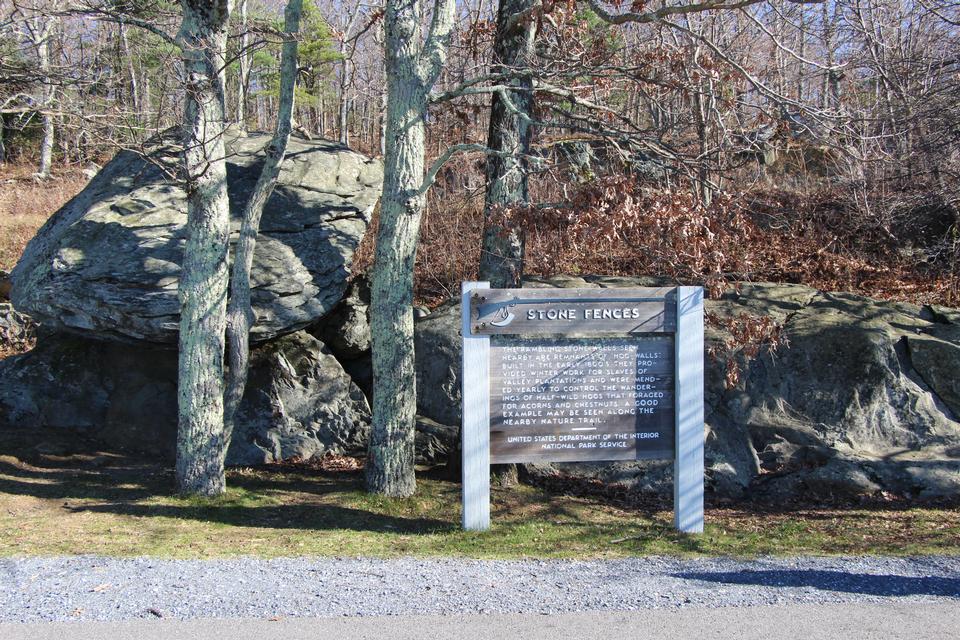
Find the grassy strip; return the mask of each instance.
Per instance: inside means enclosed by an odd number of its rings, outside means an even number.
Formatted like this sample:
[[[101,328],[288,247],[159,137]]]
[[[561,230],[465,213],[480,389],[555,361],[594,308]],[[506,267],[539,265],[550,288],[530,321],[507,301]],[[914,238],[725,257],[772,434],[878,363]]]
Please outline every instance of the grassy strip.
[[[670,511],[625,509],[596,498],[551,495],[530,486],[493,490],[493,529],[487,533],[460,532],[459,485],[436,478],[421,476],[415,497],[392,500],[363,493],[361,473],[320,474],[306,471],[231,470],[227,495],[213,500],[169,496],[172,475],[161,466],[110,454],[42,455],[28,463],[12,455],[0,455],[0,555],[104,554],[120,556],[143,555],[177,558],[206,558],[251,555],[266,557],[301,555],[344,556],[448,556],[482,558],[608,558],[655,554],[682,555],[960,554],[960,511],[952,509],[823,509],[776,513],[731,509],[708,510],[706,532],[701,536],[685,536],[672,531]]]

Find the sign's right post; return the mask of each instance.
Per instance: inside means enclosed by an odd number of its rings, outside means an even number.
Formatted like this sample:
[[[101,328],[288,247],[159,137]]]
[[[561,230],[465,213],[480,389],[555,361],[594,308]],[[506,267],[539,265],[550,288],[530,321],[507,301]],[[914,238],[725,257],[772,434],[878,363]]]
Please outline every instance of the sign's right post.
[[[683,533],[702,533],[704,524],[704,417],[703,404],[704,382],[704,346],[703,287],[682,286],[677,288],[677,317],[675,341],[676,356],[675,401],[676,431],[674,481],[674,499],[675,527]]]

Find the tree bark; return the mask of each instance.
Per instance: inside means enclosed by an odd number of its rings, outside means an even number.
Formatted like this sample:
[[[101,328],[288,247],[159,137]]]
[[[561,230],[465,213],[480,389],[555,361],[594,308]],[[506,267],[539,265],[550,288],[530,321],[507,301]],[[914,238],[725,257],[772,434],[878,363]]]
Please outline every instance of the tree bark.
[[[229,231],[229,207],[223,134],[226,126],[224,76],[230,0],[182,0],[183,21],[180,33],[186,77],[186,99],[183,131],[184,161],[188,205],[187,234],[179,288],[181,315],[179,339],[179,420],[177,442],[176,475],[177,488],[182,494],[218,495],[225,490],[224,463],[228,441],[224,426],[223,393],[225,316],[228,278],[227,259]]]
[[[424,201],[425,119],[428,95],[446,58],[446,48],[454,16],[454,0],[437,0],[429,37],[421,44],[422,0],[388,0],[385,17],[385,50],[388,98],[386,147],[384,161],[384,180],[371,292],[371,316],[373,383],[373,423],[366,470],[368,491],[393,496],[410,496],[415,490],[414,459],[414,426],[416,402],[413,335],[413,269]]]
[[[386,59],[388,102],[386,151],[384,161],[384,181],[371,293],[373,376],[373,424],[366,475],[368,490],[395,496],[410,496],[415,490],[413,441],[416,399],[413,349],[412,276],[424,197],[417,193],[424,176],[426,90],[418,73],[421,11],[418,0],[398,0],[388,3],[386,18]]]
[[[246,131],[246,120],[247,114],[246,109],[247,93],[251,63],[251,57],[248,49],[250,39],[248,29],[248,0],[237,0],[237,6],[239,13],[241,33],[240,38],[240,50],[238,58],[238,68],[237,103],[235,115],[235,120],[241,131]]]
[[[510,73],[512,78],[502,83],[512,86],[508,91],[493,94],[488,136],[488,148],[497,153],[488,155],[484,215],[484,230],[479,268],[480,280],[489,281],[494,288],[520,287],[522,278],[525,242],[522,226],[505,219],[503,215],[510,207],[529,205],[528,167],[532,130],[529,124],[533,101],[532,82],[528,67],[534,54],[536,20],[518,17],[533,8],[536,0],[499,0],[492,73]]]
[[[40,157],[37,177],[43,179],[49,177],[52,169],[52,160],[55,141],[55,130],[53,116],[50,112],[54,96],[54,91],[50,74],[50,64],[53,45],[52,39],[53,27],[53,18],[38,23],[34,33],[37,38],[35,44],[37,49],[39,69],[46,82],[43,89],[41,121],[43,129],[43,135],[40,150]]]
[[[352,37],[357,20],[361,13],[359,1],[349,9],[349,18],[339,45],[339,53],[342,59],[342,63],[338,95],[338,141],[345,146],[349,146],[349,129],[348,125],[350,104],[348,93],[351,84],[354,71],[354,57],[356,53],[357,42],[355,40],[348,48],[348,39]]]
[[[519,288],[522,282],[525,248],[525,234],[522,224],[506,215],[511,207],[523,207],[529,205],[528,168],[532,129],[529,123],[533,104],[532,81],[528,67],[533,56],[537,25],[534,19],[519,17],[533,8],[536,0],[499,0],[492,74],[512,74],[503,84],[513,87],[502,93],[496,93],[492,96],[487,146],[496,153],[488,156],[486,168],[486,187],[484,207],[484,227],[479,268],[479,279],[489,281],[493,288]],[[509,486],[518,482],[517,465],[491,465],[492,480],[496,485]]]
[[[342,72],[339,89],[338,119],[338,124],[339,136],[338,141],[345,146],[349,146],[349,131],[348,127],[349,107],[349,100],[347,96],[347,92],[349,88],[349,76],[351,72],[351,62],[349,58],[344,58]]]
[[[249,347],[249,333],[255,318],[250,299],[250,276],[260,221],[264,206],[274,189],[284,159],[291,130],[297,72],[298,48],[296,37],[299,31],[303,0],[289,0],[285,10],[285,31],[287,36],[282,49],[280,76],[280,101],[275,133],[266,151],[265,163],[253,192],[245,207],[238,241],[235,249],[227,316],[227,337],[230,348],[229,369],[225,394],[225,437],[228,444],[232,434],[235,414],[243,395],[248,373]]]
[[[127,63],[127,70],[129,77],[129,83],[131,99],[135,118],[139,121],[143,116],[143,108],[134,55],[130,46],[127,30],[122,18],[118,25],[119,33],[124,57]]]

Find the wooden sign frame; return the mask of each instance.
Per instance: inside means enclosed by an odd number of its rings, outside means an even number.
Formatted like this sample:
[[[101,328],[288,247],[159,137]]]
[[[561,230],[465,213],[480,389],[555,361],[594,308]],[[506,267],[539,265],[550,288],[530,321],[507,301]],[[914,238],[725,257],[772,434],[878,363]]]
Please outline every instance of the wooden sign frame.
[[[674,400],[675,430],[674,465],[674,524],[678,530],[690,533],[703,532],[704,431],[703,388],[704,362],[703,333],[703,287],[682,287],[647,289],[536,289],[490,290],[487,282],[463,282],[461,304],[463,348],[462,373],[462,395],[463,529],[484,531],[490,527],[490,336],[507,334],[583,336],[626,336],[653,333],[671,333],[674,338]],[[631,312],[599,312],[609,302],[625,302]],[[564,303],[570,311],[553,311],[550,318],[539,307]]]

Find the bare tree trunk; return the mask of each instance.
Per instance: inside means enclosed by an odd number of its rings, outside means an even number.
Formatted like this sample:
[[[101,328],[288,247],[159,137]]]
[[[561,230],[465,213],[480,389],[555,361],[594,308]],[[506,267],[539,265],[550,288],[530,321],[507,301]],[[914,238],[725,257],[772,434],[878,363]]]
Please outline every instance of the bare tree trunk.
[[[385,155],[386,151],[386,138],[387,132],[386,119],[386,115],[381,115],[379,119],[379,146],[381,155]],[[380,96],[381,114],[386,114],[388,98],[385,87]]]
[[[151,116],[153,112],[151,97],[151,86],[149,74],[145,72],[143,80],[142,99],[141,98],[143,112],[146,118],[147,117]]]
[[[189,494],[216,495],[225,491],[224,463],[227,445],[223,408],[224,338],[228,273],[229,203],[227,191],[224,139],[226,121],[223,71],[231,0],[182,0],[183,16],[181,35],[186,81],[186,99],[183,130],[184,158],[188,204],[187,235],[179,289],[181,316],[179,339],[179,422],[177,442],[176,477],[178,491]]]
[[[231,294],[227,312],[227,336],[230,347],[230,363],[225,394],[225,431],[228,444],[233,430],[233,419],[242,397],[247,378],[249,353],[249,333],[255,318],[250,299],[250,276],[259,226],[264,206],[274,189],[284,158],[291,130],[297,72],[298,48],[296,37],[299,31],[303,0],[289,0],[285,12],[285,29],[287,36],[282,49],[280,76],[280,105],[274,137],[266,151],[266,160],[252,195],[246,205],[241,223],[240,234],[235,250],[231,284]]]
[[[339,142],[345,146],[349,145],[349,130],[348,125],[350,102],[348,95],[348,91],[352,82],[352,78],[354,71],[354,57],[356,53],[357,41],[355,40],[348,46],[348,41],[353,34],[355,25],[360,14],[360,3],[356,2],[350,9],[348,22],[343,32],[343,37],[340,43],[339,52],[343,61],[342,66],[339,85],[338,122]]]
[[[317,129],[320,137],[325,137],[326,133],[326,125],[325,112],[326,108],[324,96],[319,81],[317,84],[319,100],[318,119]]]
[[[52,115],[45,113],[41,117],[43,128],[43,136],[40,149],[40,158],[37,177],[41,178],[45,178],[49,177],[51,172],[53,151],[55,140],[55,129]]]
[[[381,155],[385,155],[386,151],[386,134],[387,130],[386,121],[386,117],[388,102],[387,82],[383,82],[380,86],[378,94],[379,110],[378,124],[379,134],[379,147]],[[385,33],[382,21],[376,28],[373,37],[375,44],[385,46]]]
[[[522,282],[525,246],[525,234],[521,223],[508,217],[509,208],[529,205],[528,167],[532,130],[530,125],[533,97],[529,65],[534,53],[537,23],[534,19],[521,19],[521,15],[534,7],[536,0],[500,0],[497,16],[497,30],[494,45],[492,74],[509,73],[513,76],[502,83],[516,87],[502,93],[495,93],[492,98],[487,145],[493,153],[488,156],[486,170],[486,188],[484,208],[484,228],[479,268],[479,279],[489,281],[494,288],[520,287]],[[502,486],[515,484],[518,480],[517,465],[492,465],[491,470],[494,481]]]
[[[340,132],[340,144],[347,146],[350,144],[350,134],[348,118],[350,111],[350,101],[347,97],[348,81],[348,75],[350,72],[350,60],[343,60],[343,76],[340,80],[340,100],[339,111],[337,120]]]
[[[249,45],[248,18],[248,0],[237,0],[237,8],[239,13],[241,33],[240,38],[240,50],[238,58],[238,68],[237,103],[235,115],[235,119],[241,131],[246,131],[246,109],[247,93],[251,63],[250,54],[248,50]]]
[[[428,94],[445,62],[447,43],[454,18],[455,0],[437,0],[429,35],[425,43],[421,43],[421,25],[423,14],[421,0],[387,0],[385,19],[386,43],[385,53],[388,90],[387,131],[383,190],[371,293],[371,320],[373,375],[373,421],[366,473],[367,488],[371,492],[394,496],[411,495],[415,489],[414,462],[414,424],[416,405],[413,337],[413,270],[421,217],[425,200],[424,191],[425,118]]]
[[[485,224],[479,270],[481,280],[488,280],[494,288],[519,287],[522,279],[524,252],[524,236],[522,228],[503,219],[504,212],[512,206],[526,206],[529,202],[528,179],[528,162],[532,133],[529,123],[533,100],[532,83],[529,73],[529,63],[533,55],[537,20],[519,18],[521,14],[534,8],[535,0],[501,0],[498,8],[493,73],[512,73],[514,77],[504,83],[516,88],[493,95],[487,145],[495,153],[487,157],[487,180],[484,213]]]
[[[44,179],[50,176],[52,166],[52,159],[55,142],[55,130],[53,116],[50,112],[54,96],[54,91],[50,77],[50,64],[53,45],[52,33],[53,29],[53,20],[49,19],[35,32],[39,35],[36,44],[38,56],[39,69],[46,83],[43,90],[41,122],[43,127],[43,136],[40,149],[40,157],[37,177]]]
[[[135,117],[139,120],[143,114],[141,99],[141,94],[136,71],[136,67],[134,57],[130,45],[126,27],[121,20],[118,26],[123,53],[127,63],[127,70],[129,78],[132,106],[134,110]]]
[[[347,96],[347,92],[349,88],[349,79],[351,72],[352,61],[346,57],[343,62],[342,74],[340,78],[338,116],[339,142],[345,146],[349,145],[349,131],[348,127],[349,105],[349,100]]]
[[[258,129],[263,130],[266,126],[266,99],[262,94],[258,94],[256,98],[257,110],[257,117]]]
[[[415,489],[413,440],[416,399],[413,349],[412,276],[424,197],[417,193],[424,176],[424,118],[426,107],[426,92],[418,72],[420,41],[420,8],[417,0],[398,0],[388,4],[386,30],[388,95],[386,152],[384,160],[384,181],[371,293],[373,376],[373,424],[367,469],[367,486],[370,491],[398,496],[411,495]]]

